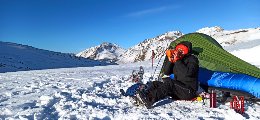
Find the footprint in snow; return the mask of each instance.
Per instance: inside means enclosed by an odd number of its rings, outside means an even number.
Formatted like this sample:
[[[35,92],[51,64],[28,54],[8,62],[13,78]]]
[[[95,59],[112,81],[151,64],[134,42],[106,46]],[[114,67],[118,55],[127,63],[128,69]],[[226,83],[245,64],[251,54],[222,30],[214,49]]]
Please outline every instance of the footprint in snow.
[[[14,91],[13,93],[12,91],[12,96],[14,95],[18,95],[22,92],[20,91]]]
[[[36,100],[34,101],[25,103],[21,105],[18,105],[18,107],[23,109],[24,110],[30,109],[39,108],[39,106],[37,106],[37,101]]]

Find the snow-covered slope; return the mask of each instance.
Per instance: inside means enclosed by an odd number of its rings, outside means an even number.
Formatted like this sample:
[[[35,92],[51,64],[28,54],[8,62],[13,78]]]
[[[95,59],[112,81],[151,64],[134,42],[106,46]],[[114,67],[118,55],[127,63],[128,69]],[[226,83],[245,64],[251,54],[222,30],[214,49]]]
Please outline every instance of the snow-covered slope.
[[[166,33],[156,37],[155,38],[147,39],[137,45],[134,46],[128,49],[123,55],[119,57],[119,59],[118,63],[125,63],[142,61],[146,61],[151,59],[152,57],[152,50],[154,50],[155,55],[155,59],[159,59],[164,53],[164,52],[169,45],[169,43],[173,41],[184,34],[179,31],[172,31],[170,32],[166,32]]]
[[[78,56],[91,59],[96,60],[101,60],[106,61],[113,62],[119,59],[117,58],[126,51],[125,50],[117,45],[115,44],[105,42],[103,43],[102,44],[98,46],[92,47],[81,52],[76,55]]]
[[[206,34],[211,36],[215,39],[223,46],[228,46],[237,44],[242,43],[246,44],[246,42],[257,40],[259,40],[260,38],[260,28],[250,28],[246,29],[230,30],[225,30],[222,28],[218,26],[214,26],[216,27],[208,27],[200,29],[197,32]]]
[[[198,119],[225,119],[229,120],[256,119],[260,119],[260,105],[247,102],[245,104],[245,114],[243,116],[229,108],[229,103],[224,105],[220,104],[217,104],[217,108],[210,108],[208,99],[205,105],[201,102],[181,101],[163,100],[155,104],[155,108],[147,110],[145,107],[136,107],[132,105],[129,98],[121,96],[119,90],[124,89],[132,85],[128,78],[132,71],[133,70],[137,70],[140,65],[144,66],[145,73],[144,76],[144,81],[148,81],[153,72],[150,62],[140,62],[138,63],[105,66],[55,69],[31,71],[26,71],[7,73],[0,73],[0,119],[35,119],[39,120],[46,119],[60,119],[64,120],[75,119],[79,120],[94,119],[104,119],[108,120],[113,119],[123,120],[138,119],[179,119],[183,120]]]
[[[237,48],[232,50],[231,53],[236,56],[258,67],[260,67],[260,56],[258,52],[260,51],[260,40],[259,38],[258,44],[254,43],[251,44],[253,44],[252,47],[243,49],[239,49]],[[248,42],[247,44],[249,44]],[[232,47],[234,47],[233,45]]]
[[[43,69],[60,68],[77,67],[102,65],[107,64],[101,62],[87,59],[78,57],[72,54],[68,54],[39,49],[29,46],[14,43],[6,42],[1,42],[0,40],[0,72],[9,72],[13,71],[30,70]]]

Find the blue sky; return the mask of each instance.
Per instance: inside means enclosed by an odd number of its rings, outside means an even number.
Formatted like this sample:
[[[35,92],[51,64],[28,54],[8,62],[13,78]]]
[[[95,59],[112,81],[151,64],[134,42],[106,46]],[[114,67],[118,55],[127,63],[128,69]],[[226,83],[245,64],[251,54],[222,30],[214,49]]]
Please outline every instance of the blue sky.
[[[214,1],[210,0],[128,0],[0,0],[0,41],[6,41],[29,45],[35,47],[54,51],[63,52],[78,53],[86,48],[100,44],[103,42],[110,42],[115,43],[124,48],[128,48],[148,38],[152,38],[165,32],[178,30],[184,33],[190,33],[204,27],[219,26],[229,30],[234,29],[260,27],[260,0],[218,0]]]

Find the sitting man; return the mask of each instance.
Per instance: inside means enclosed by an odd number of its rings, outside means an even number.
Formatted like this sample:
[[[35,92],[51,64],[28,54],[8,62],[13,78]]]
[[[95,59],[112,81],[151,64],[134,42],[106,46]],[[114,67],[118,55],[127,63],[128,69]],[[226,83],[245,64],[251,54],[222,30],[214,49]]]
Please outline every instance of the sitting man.
[[[163,77],[163,82],[157,81],[153,81],[150,86],[148,90],[145,92],[139,92],[141,98],[147,108],[150,109],[154,103],[169,96],[173,98],[173,99],[182,100],[190,100],[196,97],[196,92],[198,88],[198,80],[199,62],[197,57],[193,55],[192,54],[192,43],[191,43],[187,41],[184,41],[176,45],[175,49],[171,49],[166,51],[167,58],[165,59],[168,59],[164,67],[164,74],[166,75],[170,75],[170,77],[164,78]]]

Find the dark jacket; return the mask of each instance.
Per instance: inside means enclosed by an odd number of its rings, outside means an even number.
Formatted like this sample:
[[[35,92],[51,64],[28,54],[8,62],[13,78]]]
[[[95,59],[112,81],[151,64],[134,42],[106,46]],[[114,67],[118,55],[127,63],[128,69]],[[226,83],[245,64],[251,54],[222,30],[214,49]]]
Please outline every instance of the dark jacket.
[[[171,71],[169,72],[165,71],[166,76],[167,75],[171,74],[171,72],[174,74],[174,80],[178,81],[182,83],[188,88],[190,87],[191,88],[195,91],[197,91],[198,87],[198,79],[199,63],[198,59],[196,56],[192,55],[192,44],[189,42],[185,41],[178,44],[182,44],[188,47],[190,52],[181,59],[177,61],[173,64],[166,64],[165,68],[167,69],[167,67],[173,70]]]

